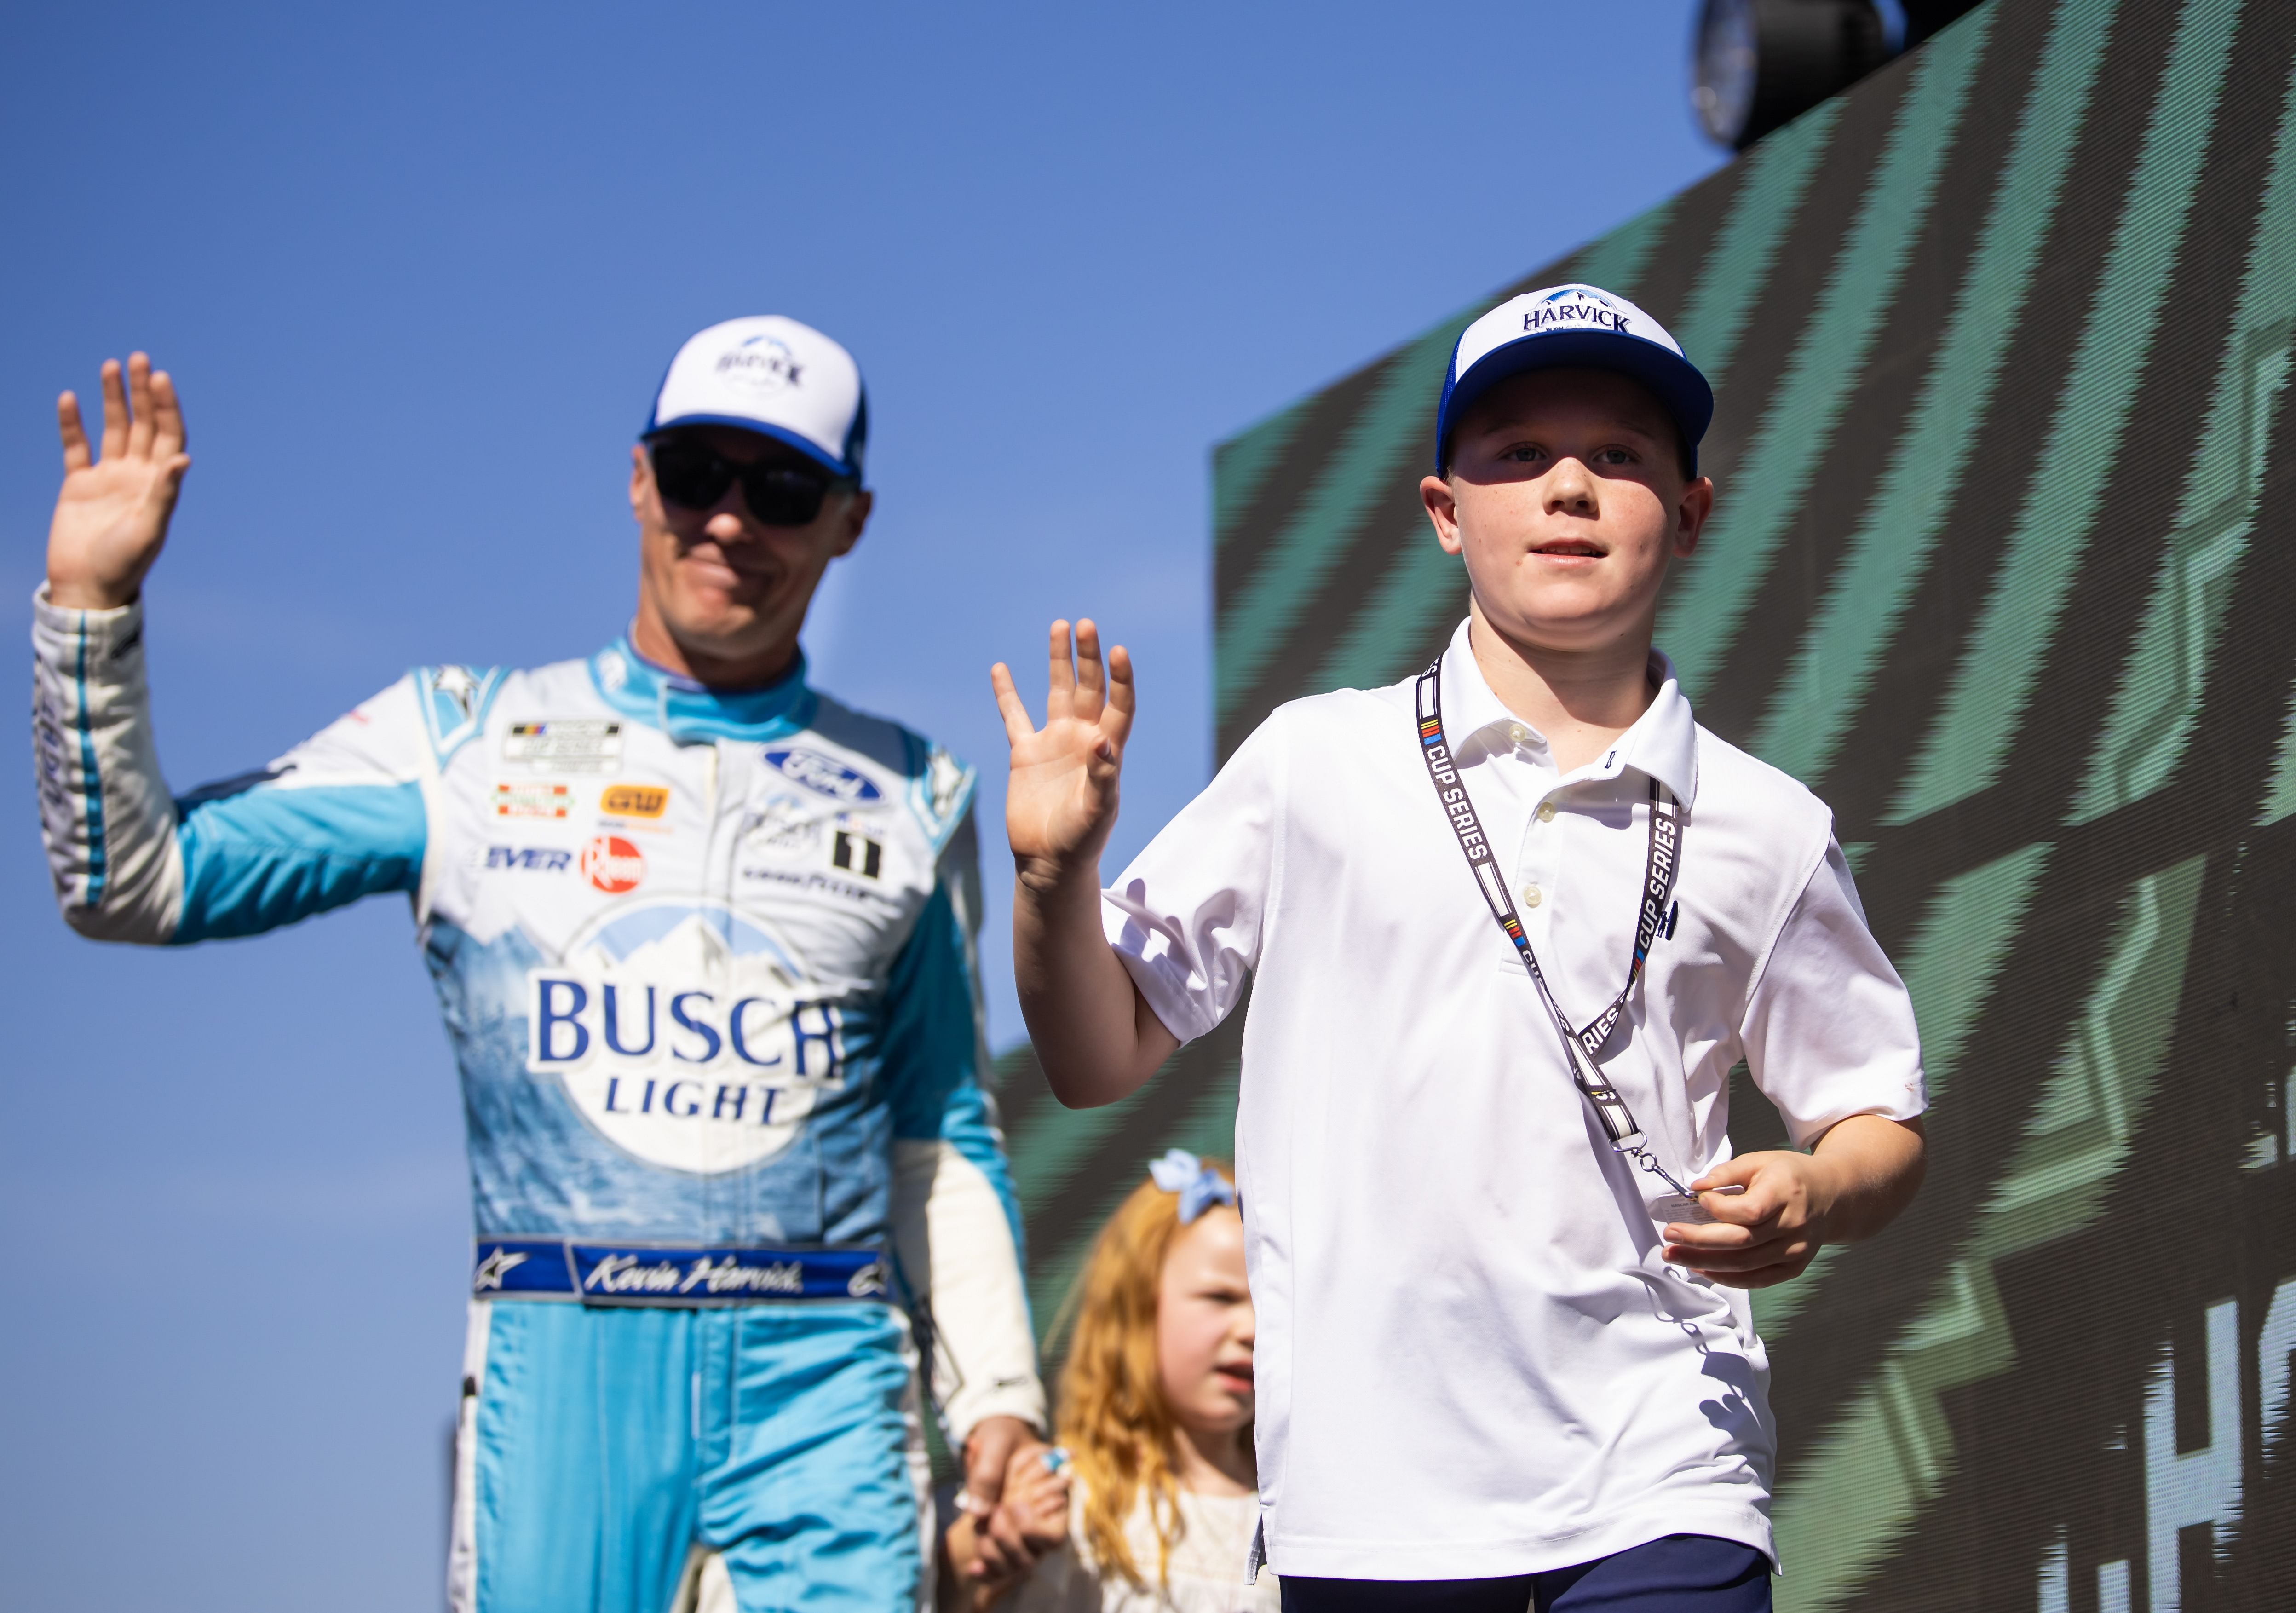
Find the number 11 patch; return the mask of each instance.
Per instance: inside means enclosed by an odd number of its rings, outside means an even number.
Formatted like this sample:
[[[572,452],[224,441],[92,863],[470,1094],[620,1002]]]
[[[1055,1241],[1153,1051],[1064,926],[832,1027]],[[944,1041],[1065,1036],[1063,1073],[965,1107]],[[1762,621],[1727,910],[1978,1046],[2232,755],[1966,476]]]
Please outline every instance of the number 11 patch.
[[[840,829],[835,831],[832,838],[832,860],[833,866],[872,879],[882,877],[883,842],[852,831]]]

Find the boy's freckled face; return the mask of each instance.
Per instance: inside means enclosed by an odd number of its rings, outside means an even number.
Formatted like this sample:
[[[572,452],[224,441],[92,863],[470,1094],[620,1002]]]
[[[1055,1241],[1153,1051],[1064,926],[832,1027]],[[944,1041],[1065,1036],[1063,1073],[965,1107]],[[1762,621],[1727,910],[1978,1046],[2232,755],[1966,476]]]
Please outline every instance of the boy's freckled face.
[[[1449,477],[1423,482],[1423,493],[1445,549],[1463,554],[1483,614],[1509,637],[1556,649],[1586,649],[1648,630],[1669,558],[1691,553],[1711,503],[1711,484],[1683,477],[1678,433],[1657,399],[1636,381],[1609,371],[1535,370],[1501,383],[1472,407],[1454,430]]]

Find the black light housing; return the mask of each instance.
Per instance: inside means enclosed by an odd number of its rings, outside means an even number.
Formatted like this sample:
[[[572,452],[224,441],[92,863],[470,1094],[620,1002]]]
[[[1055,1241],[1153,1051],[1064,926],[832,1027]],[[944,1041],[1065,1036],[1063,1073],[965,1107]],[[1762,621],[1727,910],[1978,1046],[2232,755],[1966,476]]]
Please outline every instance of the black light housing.
[[[1853,83],[1888,59],[1882,17],[1872,0],[1703,0],[1693,45],[1692,103],[1704,132],[1719,143],[1738,151]]]

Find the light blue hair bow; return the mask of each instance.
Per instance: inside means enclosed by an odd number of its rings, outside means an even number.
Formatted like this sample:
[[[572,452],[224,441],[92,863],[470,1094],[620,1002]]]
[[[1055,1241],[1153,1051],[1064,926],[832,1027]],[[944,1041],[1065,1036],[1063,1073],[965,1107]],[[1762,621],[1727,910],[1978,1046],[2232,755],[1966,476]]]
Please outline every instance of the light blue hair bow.
[[[1178,1195],[1178,1219],[1184,1226],[1192,1223],[1215,1203],[1232,1207],[1237,1204],[1237,1188],[1192,1152],[1175,1147],[1149,1165],[1150,1176],[1160,1190]]]

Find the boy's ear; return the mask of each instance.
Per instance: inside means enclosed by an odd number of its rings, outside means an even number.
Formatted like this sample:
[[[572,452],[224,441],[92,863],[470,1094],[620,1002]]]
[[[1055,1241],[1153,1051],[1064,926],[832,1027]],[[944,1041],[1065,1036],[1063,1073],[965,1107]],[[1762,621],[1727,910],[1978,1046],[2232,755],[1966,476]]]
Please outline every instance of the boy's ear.
[[[1677,512],[1677,526],[1673,544],[1673,553],[1677,558],[1686,558],[1694,553],[1713,508],[1714,486],[1710,478],[1702,476],[1685,485]]]
[[[1439,543],[1447,553],[1456,555],[1464,552],[1457,522],[1456,499],[1447,479],[1431,475],[1423,479],[1420,488],[1423,504],[1434,528]]]

